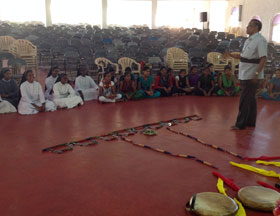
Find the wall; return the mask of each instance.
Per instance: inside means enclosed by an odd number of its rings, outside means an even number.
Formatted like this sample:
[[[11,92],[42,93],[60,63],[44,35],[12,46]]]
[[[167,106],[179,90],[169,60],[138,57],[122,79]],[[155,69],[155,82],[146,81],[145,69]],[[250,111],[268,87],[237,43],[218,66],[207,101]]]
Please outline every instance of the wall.
[[[226,26],[226,22],[225,18],[227,15],[228,1],[224,1],[220,0],[219,1],[215,1],[211,0],[213,1],[209,1],[209,10],[208,8],[209,17],[208,15],[209,21],[209,26],[212,32],[213,31],[218,31],[222,32],[226,30],[225,28]]]
[[[242,30],[241,32],[243,36],[246,36],[246,27],[248,23],[252,18],[253,16],[257,15],[261,17],[263,25],[263,28],[261,32],[264,37],[269,41],[271,41],[272,23],[272,21],[274,17],[277,13],[280,13],[280,1],[278,0],[229,0],[226,18],[226,24],[228,28],[229,26],[229,20],[232,8],[239,5],[243,5],[242,20],[242,22],[240,22],[240,26]]]

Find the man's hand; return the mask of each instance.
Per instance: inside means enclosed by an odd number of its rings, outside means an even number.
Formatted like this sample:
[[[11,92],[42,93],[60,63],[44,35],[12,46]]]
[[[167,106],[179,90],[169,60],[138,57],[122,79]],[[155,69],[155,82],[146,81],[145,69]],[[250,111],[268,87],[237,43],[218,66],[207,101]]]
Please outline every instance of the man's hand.
[[[253,82],[255,82],[255,84],[258,80],[258,76],[259,74],[260,73],[256,72],[253,77]]]

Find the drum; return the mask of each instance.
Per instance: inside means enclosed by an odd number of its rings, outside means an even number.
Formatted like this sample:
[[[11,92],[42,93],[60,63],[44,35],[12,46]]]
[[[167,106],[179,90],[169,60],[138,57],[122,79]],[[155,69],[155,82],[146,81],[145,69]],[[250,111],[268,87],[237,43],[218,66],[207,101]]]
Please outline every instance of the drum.
[[[245,206],[252,209],[263,211],[267,211],[272,212],[275,207],[276,207],[277,203],[277,202],[280,198],[280,193],[274,190],[268,188],[257,186],[248,186],[250,187],[245,187],[239,190],[238,194],[238,198],[242,203]]]
[[[190,200],[186,205],[186,210],[194,213],[201,216],[234,216],[238,210],[238,206],[234,200],[222,194],[213,192],[204,192],[202,193],[194,194],[192,198]]]

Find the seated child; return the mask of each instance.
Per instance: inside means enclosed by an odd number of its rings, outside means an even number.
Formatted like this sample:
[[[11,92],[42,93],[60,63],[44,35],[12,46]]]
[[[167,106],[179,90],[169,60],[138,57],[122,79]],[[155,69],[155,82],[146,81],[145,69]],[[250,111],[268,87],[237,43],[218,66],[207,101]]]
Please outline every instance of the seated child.
[[[109,72],[105,72],[104,75],[104,79],[100,82],[99,87],[99,101],[102,102],[106,103],[110,102],[112,103],[121,101],[122,95],[120,94],[116,94],[116,92],[115,85],[113,81],[111,81],[111,73]]]
[[[187,85],[189,90],[191,94],[196,94],[197,90],[198,81],[200,76],[199,77],[198,71],[198,67],[196,66],[192,66],[190,69],[189,75],[187,77]]]
[[[160,96],[164,97],[171,96],[172,96],[174,92],[173,91],[173,84],[172,79],[168,73],[167,72],[166,67],[162,66],[164,67],[161,67],[159,75],[155,78],[155,90],[159,91],[160,92]]]
[[[269,81],[268,91],[267,92],[263,92],[262,95],[263,98],[270,100],[280,101],[280,67],[276,72],[274,77]]]
[[[217,93],[217,95],[222,96],[233,96],[239,92],[240,91],[240,87],[237,85],[235,77],[232,72],[230,66],[226,66],[224,69],[224,73],[222,74],[220,79],[219,80],[219,84],[220,88]]]
[[[139,77],[138,87],[139,91],[142,94],[142,98],[156,98],[160,96],[160,92],[158,91],[154,91],[153,88],[154,80],[151,74],[150,73],[150,68],[146,66],[143,68],[143,72],[142,76]]]
[[[180,95],[184,95],[188,94],[192,92],[193,88],[189,88],[188,85],[188,76],[186,75],[186,71],[185,69],[181,69],[179,73],[179,76],[176,77],[176,89],[175,91]]]
[[[207,67],[203,69],[203,72],[198,81],[198,88],[197,95],[200,96],[211,96],[213,94],[214,86],[214,82],[212,76],[210,75],[210,71],[208,67]]]
[[[122,98],[125,100],[128,100],[137,99],[141,98],[141,94],[140,92],[136,90],[136,85],[134,80],[132,80],[132,77],[130,73],[128,72],[126,72],[122,81],[120,81],[120,93],[122,94]]]

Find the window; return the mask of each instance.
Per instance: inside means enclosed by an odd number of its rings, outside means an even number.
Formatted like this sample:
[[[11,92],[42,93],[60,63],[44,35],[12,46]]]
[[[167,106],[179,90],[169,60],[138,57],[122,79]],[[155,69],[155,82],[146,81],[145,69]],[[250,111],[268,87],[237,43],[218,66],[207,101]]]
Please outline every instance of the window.
[[[51,6],[52,20],[53,24],[63,23],[66,24],[82,24],[101,25],[102,21],[102,0],[52,0],[51,2]]]
[[[0,4],[1,6],[0,8],[1,20],[5,21],[18,22],[29,22],[33,21],[45,23],[46,18],[45,17],[45,0],[0,0]]]
[[[175,1],[158,1],[157,6],[156,22],[156,26],[160,27],[161,26],[177,27],[192,28],[202,28],[204,24],[200,22],[200,12],[208,11],[208,4],[204,3],[204,1],[177,1],[173,0]]]
[[[277,14],[274,18],[272,24],[272,41],[278,43],[280,43],[280,14]]]
[[[238,27],[239,25],[239,7],[234,7],[232,10],[230,18],[230,26],[233,27]]]
[[[107,24],[110,25],[128,26],[137,25],[146,25],[150,27],[151,27],[152,17],[152,1],[137,0],[108,0],[107,5]]]

